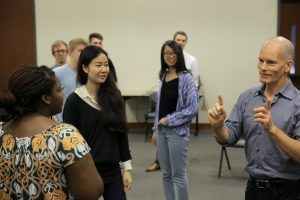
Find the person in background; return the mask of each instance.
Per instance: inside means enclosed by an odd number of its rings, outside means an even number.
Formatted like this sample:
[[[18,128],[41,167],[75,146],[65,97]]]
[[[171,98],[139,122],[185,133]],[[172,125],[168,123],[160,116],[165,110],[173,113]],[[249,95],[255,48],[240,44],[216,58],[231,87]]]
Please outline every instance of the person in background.
[[[185,64],[186,68],[191,74],[193,78],[195,84],[198,89],[200,88],[200,84],[201,85],[199,72],[198,65],[196,58],[191,55],[185,51],[184,51],[183,52]],[[187,43],[187,34],[183,31],[178,31],[174,34],[173,39],[175,41],[181,46],[182,50],[184,50],[184,49]],[[155,160],[146,170],[146,172],[152,172],[160,169],[160,163],[159,165],[158,155],[156,151],[156,155]]]
[[[208,119],[215,133],[215,136],[218,142],[223,145],[231,145],[236,143],[240,137],[245,137],[245,152],[247,160],[246,170],[250,176],[246,187],[245,200],[300,200],[300,150],[300,91],[294,87],[289,77],[289,73],[293,62],[294,48],[293,44],[286,38],[279,36],[267,40],[261,47],[258,59],[259,80],[262,84],[261,85],[247,90],[240,95],[236,103],[228,116],[225,111],[222,97],[219,95],[217,104],[208,110]]]
[[[82,132],[84,137],[91,148],[91,152],[98,171],[101,175],[103,179],[105,188],[103,196],[105,200],[123,200],[127,198],[125,192],[131,189],[132,183],[131,171],[132,169],[127,131],[127,127],[124,103],[121,93],[117,87],[115,81],[110,73],[107,54],[103,49],[95,46],[88,46],[81,53],[78,64],[78,81],[81,86],[74,91],[68,98],[65,105],[63,113],[63,121],[69,123],[77,127]],[[119,161],[123,161],[124,171],[123,177],[120,166]]]
[[[189,131],[189,126],[192,120],[198,112],[198,92],[191,75],[187,70],[185,66],[182,49],[179,44],[172,40],[169,40],[164,43],[161,50],[161,68],[159,77],[161,81],[158,92],[158,99],[155,113],[155,117],[153,130],[152,143],[157,146],[160,165],[163,175],[162,179],[164,188],[165,198],[167,200],[188,200],[188,185],[186,163],[190,132]]]
[[[182,48],[185,62],[187,70],[190,72],[193,78],[195,84],[198,90],[201,84],[199,71],[197,59],[193,56],[185,51],[184,50],[188,40],[187,34],[183,31],[178,31],[174,34],[173,39],[173,40],[177,42]]]
[[[51,46],[51,51],[54,58],[55,62],[53,66],[51,66],[51,69],[62,66],[62,65],[66,64],[67,60],[68,52],[68,46],[65,42],[61,40],[56,40]]]
[[[94,32],[89,35],[89,41],[90,45],[96,46],[102,48],[103,44],[103,37],[100,33]],[[117,83],[117,77],[115,67],[113,63],[109,57],[108,60],[110,69],[110,73],[111,73],[116,83]]]
[[[4,122],[0,127],[0,199],[60,199],[64,200],[73,198],[85,200],[89,199],[92,200],[98,199],[103,193],[103,182],[97,171],[92,159],[89,146],[74,126],[51,120],[51,116],[61,111],[63,100],[63,95],[59,81],[52,70],[45,66],[38,67],[34,66],[23,66],[17,68],[9,78],[8,89],[0,92],[0,121]]]
[[[67,98],[78,86],[76,79],[77,77],[77,66],[79,57],[82,50],[88,45],[87,41],[81,38],[76,38],[69,41],[69,51],[70,62],[60,67],[53,70],[60,81],[61,85],[63,89],[64,98],[63,107],[65,102]],[[54,118],[59,121],[62,121],[62,112],[61,112],[54,116]]]
[[[103,48],[102,47],[103,41],[103,37],[100,33],[94,32],[95,33],[91,33],[89,36],[89,41],[90,45],[91,45],[99,47]]]

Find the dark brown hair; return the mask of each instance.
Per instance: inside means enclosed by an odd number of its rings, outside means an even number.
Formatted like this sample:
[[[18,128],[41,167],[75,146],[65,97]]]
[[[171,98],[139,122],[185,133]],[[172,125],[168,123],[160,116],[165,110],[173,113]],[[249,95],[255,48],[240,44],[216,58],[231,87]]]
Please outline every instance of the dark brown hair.
[[[91,42],[93,38],[96,38],[102,41],[103,40],[103,36],[99,33],[98,33],[94,32],[96,33],[91,33],[89,36],[89,42]]]
[[[183,31],[178,31],[173,35],[173,39],[174,41],[177,35],[181,35],[185,36],[186,40],[188,39],[187,34]]]
[[[183,71],[187,71],[185,64],[183,52],[181,47],[178,43],[173,40],[167,40],[163,45],[161,49],[161,67],[159,75],[159,78],[162,80],[165,74],[168,70],[168,66],[166,62],[165,63],[164,54],[164,50],[166,46],[170,47],[176,55],[177,59],[176,65],[175,63],[176,72],[179,73]]]

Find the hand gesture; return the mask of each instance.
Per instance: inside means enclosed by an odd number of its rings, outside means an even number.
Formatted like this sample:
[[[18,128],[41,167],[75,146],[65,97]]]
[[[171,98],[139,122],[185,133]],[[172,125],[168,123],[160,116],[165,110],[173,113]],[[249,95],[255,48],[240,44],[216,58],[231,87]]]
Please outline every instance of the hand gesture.
[[[223,100],[221,95],[219,95],[218,98],[218,102],[213,107],[208,110],[208,118],[211,125],[214,129],[218,129],[222,128],[226,117],[227,116],[223,106]]]
[[[261,123],[263,127],[266,131],[270,133],[272,128],[276,127],[275,126],[272,120],[271,111],[271,101],[268,99],[265,107],[261,107],[255,108],[253,109],[254,115],[254,121],[257,122]]]

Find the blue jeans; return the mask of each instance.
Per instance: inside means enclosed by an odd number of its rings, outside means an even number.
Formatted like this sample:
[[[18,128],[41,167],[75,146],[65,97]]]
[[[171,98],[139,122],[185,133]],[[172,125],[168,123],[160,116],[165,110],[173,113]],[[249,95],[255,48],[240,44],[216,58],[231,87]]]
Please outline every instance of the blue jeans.
[[[158,154],[161,170],[163,174],[162,178],[163,182],[165,197],[166,200],[188,200],[188,185],[186,165],[187,154],[189,142],[189,136],[179,136],[176,132],[172,131],[172,128],[168,127],[159,126],[157,132],[157,144]]]

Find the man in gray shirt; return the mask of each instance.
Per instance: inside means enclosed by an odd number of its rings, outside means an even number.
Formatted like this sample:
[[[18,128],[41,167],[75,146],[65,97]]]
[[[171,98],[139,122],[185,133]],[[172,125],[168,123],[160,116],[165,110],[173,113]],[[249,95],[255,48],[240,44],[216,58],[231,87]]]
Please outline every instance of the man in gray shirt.
[[[218,96],[218,103],[208,111],[208,115],[209,121],[213,128],[218,142],[224,145],[231,145],[236,143],[242,135],[246,140],[245,150],[247,161],[246,171],[250,174],[245,195],[245,200],[293,200],[300,199],[300,102],[300,93],[293,85],[288,75],[293,62],[294,48],[293,44],[287,39],[283,37],[275,37],[266,41],[262,46],[260,51],[258,64],[259,74],[259,80],[263,85],[244,91],[239,97],[231,112],[227,117],[224,107],[222,97]]]

